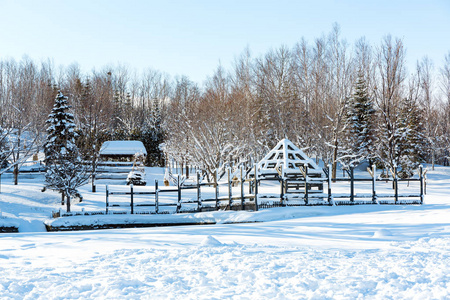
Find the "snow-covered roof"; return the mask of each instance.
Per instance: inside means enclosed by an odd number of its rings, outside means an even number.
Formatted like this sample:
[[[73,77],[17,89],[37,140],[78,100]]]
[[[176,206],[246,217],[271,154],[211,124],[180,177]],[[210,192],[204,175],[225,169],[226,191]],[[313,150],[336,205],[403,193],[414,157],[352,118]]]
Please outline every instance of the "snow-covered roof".
[[[324,177],[323,170],[301,150],[290,141],[287,139],[282,139],[258,164],[258,168],[261,174],[277,172],[281,165],[283,174],[300,174],[300,166],[308,167],[308,174],[313,174],[320,175],[320,177]]]
[[[147,152],[142,142],[140,141],[107,141],[102,144],[100,151],[100,156],[132,156],[138,153],[141,153],[147,156]]]

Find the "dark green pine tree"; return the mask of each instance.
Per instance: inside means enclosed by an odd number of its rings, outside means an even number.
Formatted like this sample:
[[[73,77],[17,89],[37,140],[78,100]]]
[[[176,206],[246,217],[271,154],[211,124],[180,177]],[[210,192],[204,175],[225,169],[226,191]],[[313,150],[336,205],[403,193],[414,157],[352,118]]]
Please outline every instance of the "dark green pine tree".
[[[163,131],[161,125],[161,116],[159,100],[155,98],[152,102],[152,108],[145,120],[143,125],[142,134],[140,138],[146,148],[147,152],[147,159],[146,164],[152,166],[164,166],[164,154],[160,147],[164,140],[164,136]]]
[[[70,198],[79,194],[77,188],[86,183],[89,176],[88,167],[82,162],[79,150],[75,143],[76,134],[73,114],[67,111],[72,107],[67,104],[67,98],[59,91],[56,97],[54,106],[46,122],[48,124],[47,131],[47,140],[44,146],[45,160],[47,171],[45,178],[45,186],[50,189],[58,191],[62,194],[62,199],[67,198],[67,211],[70,212]]]
[[[364,159],[368,159],[371,164],[374,158],[376,133],[375,130],[375,112],[374,105],[367,92],[367,85],[362,72],[359,72],[357,82],[355,86],[355,90],[353,95],[349,102],[347,113],[347,140],[349,147],[351,150],[349,157],[350,163],[356,165]]]
[[[4,130],[0,124],[0,170],[6,168],[8,165],[8,159],[10,154],[7,143],[8,135],[8,131]]]
[[[395,136],[397,143],[396,153],[397,157],[397,165],[400,167],[399,176],[403,178],[409,178],[414,174],[414,170],[418,168],[420,164],[425,161],[426,152],[428,145],[424,134],[423,117],[423,112],[417,104],[415,100],[410,98],[405,98],[401,103],[401,108],[398,120],[397,130]]]

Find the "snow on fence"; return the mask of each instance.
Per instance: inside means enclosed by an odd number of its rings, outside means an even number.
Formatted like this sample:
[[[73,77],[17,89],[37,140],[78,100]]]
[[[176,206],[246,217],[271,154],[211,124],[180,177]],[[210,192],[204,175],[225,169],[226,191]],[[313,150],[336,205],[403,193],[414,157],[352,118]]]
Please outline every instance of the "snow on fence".
[[[253,181],[253,185],[256,186],[256,179],[246,179],[243,175],[243,168],[241,168],[240,195],[233,195],[232,186],[236,184],[236,178],[233,177],[230,170],[228,170],[228,179],[225,183],[217,180],[218,176],[216,171],[216,181],[213,183],[202,183],[200,177],[200,173],[197,173],[197,181],[192,185],[182,185],[179,174],[174,182],[178,183],[175,188],[165,187],[160,187],[159,183],[156,179],[154,188],[146,187],[137,187],[130,185],[127,189],[123,186],[106,186],[105,214],[118,213],[117,209],[127,208],[130,214],[168,213],[167,209],[160,209],[167,207],[172,208],[172,212],[178,213],[183,212],[192,212],[233,209],[236,210],[257,210],[257,205],[254,194],[244,194],[244,187],[247,182],[249,186],[250,193],[254,190],[257,194],[257,187],[252,189],[250,182]],[[212,197],[202,197],[202,187],[213,187],[214,191]],[[220,187],[227,186],[227,194],[220,197]],[[143,212],[142,208],[154,208]],[[186,193],[186,191],[190,191],[183,198],[181,193]],[[172,197],[169,196],[163,197],[168,194],[172,194]],[[194,195],[191,191],[195,191]]]
[[[101,212],[96,211],[95,214],[152,214],[194,212],[220,210],[257,210],[266,208],[292,206],[335,205],[386,204],[423,204],[424,199],[425,173],[420,166],[418,173],[418,178],[400,179],[396,171],[392,171],[392,178],[382,178],[377,176],[375,166],[368,170],[372,178],[355,178],[353,168],[348,170],[348,178],[331,178],[331,165],[325,172],[326,177],[321,179],[308,176],[307,168],[302,170],[303,177],[283,177],[281,172],[278,177],[261,177],[255,165],[250,178],[250,170],[244,170],[243,166],[232,172],[229,167],[223,180],[219,182],[219,172],[215,172],[215,181],[211,183],[203,183],[198,172],[196,181],[189,185],[185,183],[177,176],[177,186],[173,187],[160,186],[156,179],[154,187],[144,186],[122,186],[114,185],[106,186],[106,193],[105,210]],[[269,181],[278,181],[280,185],[280,193],[273,193],[274,186],[264,188],[262,184]],[[400,184],[409,185],[415,183],[414,192],[404,192],[400,191]],[[356,188],[362,185],[366,190],[371,189],[371,193],[357,193]],[[80,212],[58,214],[54,216],[68,216],[80,214]],[[342,193],[343,187],[343,183],[349,184],[348,192]],[[376,191],[383,188],[389,192],[383,192]],[[322,191],[325,184],[327,188],[326,192]],[[84,216],[90,212],[83,212]],[[414,189],[409,186],[408,190]],[[392,184],[391,188],[386,186]]]
[[[425,174],[421,165],[418,171],[419,178],[413,178],[403,179],[398,177],[396,168],[390,170],[393,178],[385,178],[377,177],[375,166],[368,170],[372,178],[355,178],[354,173],[354,167],[347,170],[350,178],[341,178],[331,179],[331,167],[330,165],[327,172],[328,192],[328,203],[349,204],[361,204],[354,200],[359,199],[371,199],[368,201],[359,201],[365,204],[423,204],[424,197]],[[337,182],[350,182],[350,194],[332,194],[332,181]],[[419,191],[415,193],[399,193],[399,184],[403,182],[407,182],[409,187],[410,182],[419,182]],[[371,182],[371,188],[372,192],[369,194],[361,194],[355,193],[355,182]],[[381,193],[377,194],[376,187],[377,182],[392,182],[392,187],[395,193]],[[348,199],[348,201],[342,200],[340,199]],[[399,200],[402,198],[407,200]]]

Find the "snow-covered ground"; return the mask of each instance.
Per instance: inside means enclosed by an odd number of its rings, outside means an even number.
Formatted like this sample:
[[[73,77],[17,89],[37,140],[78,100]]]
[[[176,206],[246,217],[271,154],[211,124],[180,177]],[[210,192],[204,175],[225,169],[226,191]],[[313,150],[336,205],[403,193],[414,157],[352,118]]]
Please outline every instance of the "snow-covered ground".
[[[79,298],[124,299],[220,299],[224,298],[247,299],[302,299],[450,299],[450,168],[437,167],[435,171],[428,171],[427,195],[423,206],[391,206],[379,205],[357,206],[280,208],[253,212],[218,212],[202,213],[199,217],[217,220],[217,225],[165,227],[69,232],[45,232],[43,221],[49,218],[52,210],[59,210],[59,194],[47,191],[42,193],[42,178],[21,178],[18,186],[12,186],[11,180],[2,176],[0,203],[3,218],[0,222],[14,222],[19,225],[20,233],[0,233],[0,299],[74,299]],[[97,210],[104,207],[104,192],[89,193],[89,185],[82,188],[85,201],[74,205],[73,210]],[[156,178],[162,181],[163,171],[159,169],[148,169],[146,182],[151,183]],[[256,223],[228,224],[235,221]]]

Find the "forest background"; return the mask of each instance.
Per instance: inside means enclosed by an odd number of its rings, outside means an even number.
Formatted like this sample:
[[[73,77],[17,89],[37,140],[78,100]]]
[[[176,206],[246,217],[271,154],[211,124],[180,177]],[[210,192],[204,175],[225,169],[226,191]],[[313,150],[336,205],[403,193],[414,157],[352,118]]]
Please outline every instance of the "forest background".
[[[258,162],[281,138],[288,138],[305,151],[309,156],[334,165],[341,163],[346,167],[367,159],[385,168],[400,166],[405,177],[411,176],[411,169],[421,162],[436,163],[448,165],[450,144],[450,51],[445,57],[443,66],[436,66],[427,56],[417,62],[415,69],[408,70],[405,63],[406,47],[401,39],[385,36],[378,44],[372,45],[363,37],[351,44],[341,37],[339,25],[334,25],[330,32],[309,42],[302,38],[294,47],[281,46],[254,58],[250,48],[244,49],[229,69],[218,66],[215,72],[200,85],[185,76],[171,77],[163,71],[151,69],[139,73],[122,64],[105,66],[101,69],[83,73],[78,64],[56,67],[50,59],[38,62],[24,56],[19,62],[13,59],[0,59],[0,161],[3,167],[19,166],[25,159],[41,150],[46,137],[45,124],[59,90],[68,96],[78,133],[77,143],[86,159],[96,156],[103,140],[142,140],[147,149],[147,164],[163,166],[167,160],[175,160],[181,165],[197,166],[211,175],[214,169],[225,163],[234,164],[240,161]]]

